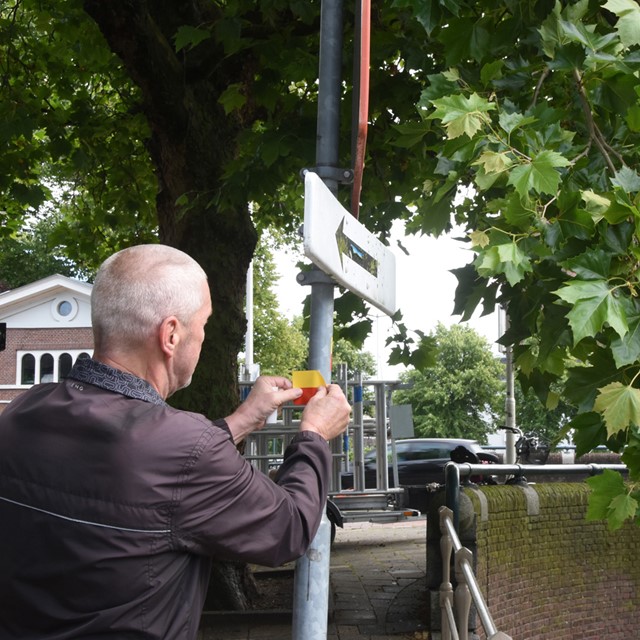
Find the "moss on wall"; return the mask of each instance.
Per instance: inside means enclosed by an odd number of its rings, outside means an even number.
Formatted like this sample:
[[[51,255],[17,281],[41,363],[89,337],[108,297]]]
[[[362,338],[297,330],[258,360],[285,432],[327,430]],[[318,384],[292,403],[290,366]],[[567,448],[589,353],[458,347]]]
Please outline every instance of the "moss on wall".
[[[605,522],[588,522],[585,518],[589,488],[584,483],[548,483],[528,486],[536,499],[527,501],[525,491],[521,487],[500,485],[464,491],[474,506],[477,559],[476,575],[499,630],[521,640],[600,640],[605,637],[614,640],[640,637],[640,527],[629,523],[619,531],[609,532]],[[482,491],[486,500],[484,510],[476,491]]]

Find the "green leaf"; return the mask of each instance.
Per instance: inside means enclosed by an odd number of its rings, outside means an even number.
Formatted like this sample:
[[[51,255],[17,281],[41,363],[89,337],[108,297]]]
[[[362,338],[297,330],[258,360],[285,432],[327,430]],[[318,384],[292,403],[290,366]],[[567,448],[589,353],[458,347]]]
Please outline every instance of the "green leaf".
[[[640,106],[634,105],[628,109],[625,119],[630,130],[636,133],[640,132]]]
[[[567,430],[573,430],[573,440],[576,446],[575,456],[579,457],[588,453],[597,447],[605,443],[607,439],[606,432],[606,428],[602,420],[601,414],[594,412],[581,413],[568,423]]]
[[[640,390],[630,386],[626,386],[619,382],[614,382],[600,389],[594,405],[594,411],[602,412],[609,437],[614,436],[621,431],[626,431],[630,425],[636,426],[640,425]]]
[[[588,250],[584,253],[572,259],[563,262],[562,266],[575,273],[577,277],[583,280],[604,280],[610,275],[611,261],[611,255],[599,249],[597,250]]]
[[[621,368],[627,365],[633,364],[640,360],[640,302],[636,297],[628,301],[626,308],[626,314],[629,330],[623,337],[617,336],[611,343],[611,350],[617,367]]]
[[[398,132],[399,136],[392,139],[391,144],[398,147],[405,148],[410,148],[422,142],[425,136],[431,129],[430,123],[422,121],[417,122],[411,122],[392,126]]]
[[[446,130],[448,139],[454,139],[464,134],[471,138],[489,121],[488,112],[495,109],[496,105],[474,93],[468,98],[461,95],[448,96],[432,101],[436,109],[429,117],[433,119],[440,119]]]
[[[246,102],[246,97],[242,92],[244,87],[240,84],[236,83],[228,86],[218,99],[218,102],[223,106],[226,116],[233,111],[241,108]]]
[[[605,469],[602,474],[586,479],[587,483],[591,489],[586,516],[587,520],[607,520],[610,531],[619,529],[627,518],[634,517],[638,507],[637,501],[629,496],[621,474],[609,469]]]
[[[586,337],[596,336],[606,322],[622,337],[628,330],[625,310],[623,305],[605,280],[574,280],[567,285],[553,292],[567,302],[573,305],[568,317],[574,336],[574,345]]]
[[[586,240],[590,237],[594,230],[594,224],[592,216],[584,210],[577,207],[570,207],[566,210],[562,211],[556,220],[544,228],[545,239],[549,246],[555,249],[562,248],[565,244],[573,242],[577,239]]]
[[[603,219],[604,215],[611,205],[611,201],[607,198],[590,190],[581,191],[582,198],[585,204],[586,209],[592,217],[595,223],[596,223]]]
[[[438,345],[435,337],[431,336],[423,336],[415,350],[411,352],[408,364],[409,364],[419,371],[423,371],[428,368],[434,366],[436,363],[436,358],[438,351]]]
[[[621,456],[621,462],[627,466],[629,470],[629,478],[632,480],[638,480],[640,477],[640,437],[632,430],[626,446]]]
[[[212,36],[209,30],[186,25],[183,26],[179,27],[175,36],[175,51],[178,52],[187,47],[191,49]]]
[[[513,286],[519,282],[524,278],[526,272],[531,272],[532,270],[530,259],[522,250],[516,242],[498,245],[498,254],[508,282]]]
[[[634,193],[640,191],[640,177],[636,171],[626,166],[615,173],[615,177],[610,180],[612,184],[621,188],[625,193]]]
[[[496,60],[483,65],[481,72],[481,82],[485,87],[494,80],[502,77],[502,71],[505,65],[504,60]]]
[[[609,505],[608,516],[609,526],[611,530],[615,530],[621,527],[626,520],[634,518],[638,510],[638,502],[628,493],[615,496]]]
[[[429,2],[417,4],[408,0],[393,0],[391,7],[401,9],[408,9],[413,13],[428,35],[431,35],[432,31],[438,24],[441,18],[442,10],[439,3],[435,2]]]
[[[535,213],[527,202],[522,200],[517,193],[512,192],[505,201],[503,200],[500,210],[503,214],[505,219],[509,224],[518,229],[527,230],[532,223]]]
[[[568,400],[573,404],[577,406],[580,412],[587,412],[592,410],[598,390],[611,382],[619,380],[620,376],[609,350],[596,350],[589,358],[589,366],[572,366],[567,368],[567,379],[564,392]]]
[[[594,33],[594,25],[585,26],[583,23],[576,23],[562,19],[559,23],[563,33],[569,41],[574,41],[579,43],[587,49],[594,51],[599,49],[601,45],[599,36]]]
[[[469,233],[468,235],[472,246],[477,246],[483,248],[487,246],[490,242],[489,237],[486,232],[480,230],[476,230]]]
[[[508,182],[516,188],[521,197],[526,197],[530,190],[540,193],[555,195],[560,181],[560,175],[556,168],[568,166],[569,162],[563,155],[553,151],[543,151],[529,162],[524,163],[516,167],[511,171]]]
[[[487,174],[496,173],[501,173],[507,170],[513,163],[513,161],[507,152],[497,152],[488,150],[482,153],[478,159],[472,164],[482,166]]]
[[[509,112],[501,111],[499,118],[499,124],[504,131],[509,134],[513,133],[516,129],[535,122],[536,118],[532,116],[524,116],[523,114],[516,112]]]
[[[628,48],[640,44],[640,8],[637,3],[632,0],[609,0],[605,3],[604,7],[619,17],[616,26],[620,39],[624,46]]]

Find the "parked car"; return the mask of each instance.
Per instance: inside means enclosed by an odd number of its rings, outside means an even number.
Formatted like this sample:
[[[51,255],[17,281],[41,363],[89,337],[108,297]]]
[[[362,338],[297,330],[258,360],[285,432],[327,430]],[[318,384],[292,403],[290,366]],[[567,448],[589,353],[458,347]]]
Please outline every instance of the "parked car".
[[[477,441],[468,439],[430,438],[397,440],[395,445],[396,451],[399,482],[400,486],[422,486],[432,483],[444,483],[444,466],[451,461],[451,452],[458,447],[462,447],[478,457],[481,461],[499,463],[500,459],[495,453],[483,449]],[[377,464],[375,450],[369,452],[364,456],[365,479],[365,488],[375,488]],[[341,474],[342,489],[352,489],[354,485],[353,473],[349,472]],[[389,486],[393,488],[392,449],[390,444],[387,451]]]

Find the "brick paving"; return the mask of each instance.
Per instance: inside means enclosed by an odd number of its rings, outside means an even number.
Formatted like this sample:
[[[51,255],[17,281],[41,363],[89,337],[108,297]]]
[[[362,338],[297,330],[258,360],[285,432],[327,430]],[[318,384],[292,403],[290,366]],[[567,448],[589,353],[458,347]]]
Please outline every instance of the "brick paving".
[[[424,516],[395,523],[347,523],[344,529],[338,529],[330,560],[331,615],[327,630],[327,640],[420,640],[428,637],[425,628],[426,597],[425,590],[426,548],[426,520]],[[214,627],[201,630],[199,640],[286,640],[291,638],[290,611],[241,616],[230,615],[228,620],[217,619]]]

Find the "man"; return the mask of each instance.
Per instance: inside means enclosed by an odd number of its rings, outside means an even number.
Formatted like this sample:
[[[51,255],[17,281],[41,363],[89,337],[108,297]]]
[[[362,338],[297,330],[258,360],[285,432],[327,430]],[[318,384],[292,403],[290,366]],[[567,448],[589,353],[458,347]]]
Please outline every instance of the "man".
[[[200,353],[211,303],[205,274],[195,261],[180,251],[159,244],[128,248],[108,258],[98,272],[92,294],[92,320],[95,344],[94,358],[80,360],[62,383],[37,385],[10,404],[0,417],[0,637],[45,640],[111,638],[195,639],[209,576],[211,558],[236,560],[276,566],[304,554],[319,525],[328,489],[331,455],[327,442],[345,430],[351,408],[337,385],[320,388],[302,413],[300,430],[287,450],[275,483],[241,458],[234,443],[264,425],[268,414],[301,394],[286,378],[259,378],[245,402],[226,419],[213,422],[200,415],[173,409],[164,400],[189,383]]]

